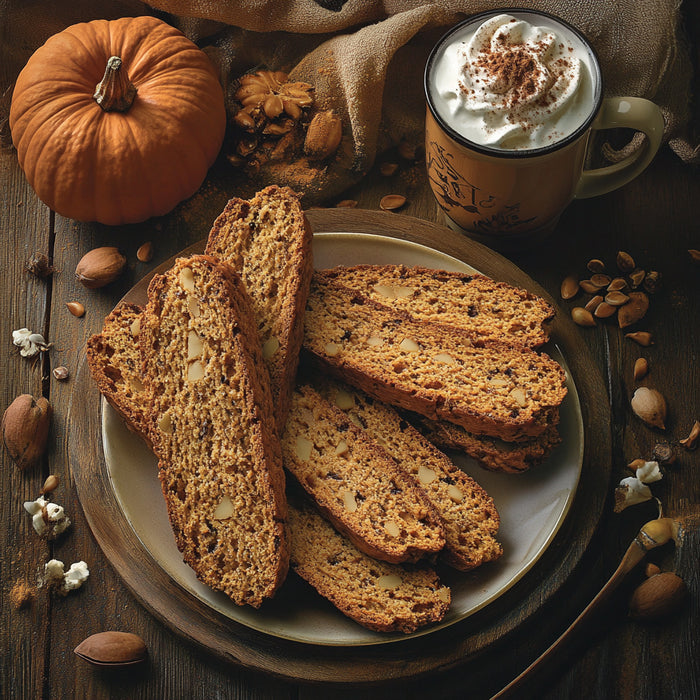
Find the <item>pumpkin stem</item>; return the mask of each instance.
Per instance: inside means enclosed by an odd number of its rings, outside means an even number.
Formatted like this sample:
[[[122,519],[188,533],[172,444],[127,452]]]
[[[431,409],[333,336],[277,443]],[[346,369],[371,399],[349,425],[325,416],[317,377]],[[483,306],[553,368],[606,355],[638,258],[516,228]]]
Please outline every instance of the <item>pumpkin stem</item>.
[[[122,68],[122,59],[117,56],[112,56],[108,60],[103,78],[97,86],[93,97],[103,110],[108,112],[113,111],[125,112],[129,110],[136,95],[137,89],[130,80],[126,70]]]

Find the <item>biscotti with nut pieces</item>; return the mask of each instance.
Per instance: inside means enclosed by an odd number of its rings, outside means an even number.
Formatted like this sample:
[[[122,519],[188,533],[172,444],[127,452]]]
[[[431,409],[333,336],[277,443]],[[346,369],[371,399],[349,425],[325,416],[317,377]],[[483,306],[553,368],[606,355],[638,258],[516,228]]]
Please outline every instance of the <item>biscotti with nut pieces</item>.
[[[321,275],[314,275],[306,313],[304,348],[327,371],[381,401],[434,419],[451,421],[471,432],[490,435],[508,441],[539,435],[550,425],[566,393],[565,374],[562,368],[552,359],[529,348],[483,339],[458,330],[415,320],[406,313],[381,305],[342,285]]]
[[[527,291],[476,273],[457,272],[399,265],[359,265],[351,267],[338,267],[323,271],[323,275],[357,291],[367,297],[392,308],[403,310],[416,319],[465,329],[482,337],[523,344],[532,347],[539,347],[549,340],[551,322],[555,314],[555,308],[543,299]]]
[[[446,563],[462,571],[468,571],[496,559],[502,555],[504,549],[496,539],[500,519],[493,500],[477,482],[460,469],[392,408],[345,385],[327,381],[316,385],[324,397],[347,414],[348,418],[385,449],[401,469],[413,477],[419,487],[424,491],[440,517],[445,534],[445,546],[440,556]]]
[[[303,315],[313,269],[312,252],[312,232],[296,194],[289,188],[272,185],[260,191],[251,200],[231,199],[216,220],[209,234],[205,252],[232,266],[241,276],[251,299],[264,359],[269,375],[278,432],[283,430],[296,371],[303,335]]]
[[[451,602],[450,588],[441,584],[435,571],[429,568],[408,567],[375,560],[359,550],[322,517],[307,506],[298,507],[290,506],[290,525],[292,546],[291,559],[292,569],[332,603],[345,615],[368,629],[380,632],[397,631],[411,633],[422,627],[442,620]]]
[[[284,475],[272,411],[272,404],[250,304],[243,283],[233,271],[210,257],[179,258],[169,271],[151,280],[139,335],[151,441],[158,460],[159,476],[177,546],[188,564],[203,583],[228,595],[236,604],[258,607],[283,583],[288,569],[289,543],[286,528],[287,510]]]
[[[470,433],[459,426],[445,421],[435,421],[416,414],[407,413],[406,417],[427,439],[441,449],[457,450],[476,460],[480,466],[490,471],[508,473],[522,473],[543,462],[561,441],[558,426],[558,415],[552,416],[552,423],[538,436],[516,442],[507,442],[487,436]]]
[[[144,410],[144,389],[138,340],[142,311],[141,307],[134,304],[123,302],[118,305],[105,319],[101,333],[92,335],[87,341],[86,352],[89,370],[100,391],[107,401],[120,415],[130,429],[148,441],[147,419]]]
[[[310,386],[301,386],[294,393],[282,445],[284,465],[306,491],[323,514],[362,551],[378,559],[395,563],[409,561],[436,554],[445,544],[443,529],[437,513],[415,481],[399,468],[388,454],[362,431],[352,424],[342,411],[328,402]]]

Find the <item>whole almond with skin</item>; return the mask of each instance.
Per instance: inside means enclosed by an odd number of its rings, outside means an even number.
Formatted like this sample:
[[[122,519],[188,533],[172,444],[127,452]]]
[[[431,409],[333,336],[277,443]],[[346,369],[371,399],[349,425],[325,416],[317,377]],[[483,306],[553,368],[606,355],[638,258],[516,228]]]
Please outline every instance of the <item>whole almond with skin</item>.
[[[342,139],[342,121],[332,110],[316,113],[308,126],[304,146],[304,154],[315,160],[323,160],[331,156],[337,149]]]
[[[137,634],[117,631],[106,631],[94,634],[82,641],[73,651],[76,655],[94,665],[115,668],[130,666],[143,662],[147,655],[147,648],[143,640]]]
[[[126,265],[126,257],[115,247],[98,247],[85,254],[78,263],[75,272],[76,279],[89,289],[100,288],[116,280],[122,273]]]
[[[579,281],[575,276],[571,275],[565,277],[561,284],[560,292],[562,299],[567,300],[575,297],[579,290]]]
[[[23,470],[37,463],[45,452],[48,437],[51,413],[50,403],[43,397],[36,399],[31,394],[22,394],[13,401],[3,414],[2,423],[2,431],[3,441],[10,455],[19,468]]]
[[[662,572],[649,577],[635,589],[630,600],[629,611],[629,618],[641,621],[659,621],[671,616],[681,608],[688,595],[688,590],[684,580],[672,572]]]

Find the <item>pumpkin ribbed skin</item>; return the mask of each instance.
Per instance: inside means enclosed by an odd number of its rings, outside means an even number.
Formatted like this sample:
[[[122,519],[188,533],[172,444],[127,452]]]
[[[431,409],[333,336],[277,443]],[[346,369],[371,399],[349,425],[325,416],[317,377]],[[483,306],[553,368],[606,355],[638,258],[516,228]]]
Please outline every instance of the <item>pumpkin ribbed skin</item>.
[[[10,110],[10,126],[20,165],[40,199],[61,215],[83,221],[96,221],[112,225],[137,222],[168,212],[198,189],[221,148],[226,122],[223,92],[208,57],[178,30],[155,18],[146,16],[109,21],[99,20],[74,25],[53,36],[33,54],[17,79]],[[138,91],[128,112],[104,111],[92,97],[111,56],[121,56],[123,67]]]

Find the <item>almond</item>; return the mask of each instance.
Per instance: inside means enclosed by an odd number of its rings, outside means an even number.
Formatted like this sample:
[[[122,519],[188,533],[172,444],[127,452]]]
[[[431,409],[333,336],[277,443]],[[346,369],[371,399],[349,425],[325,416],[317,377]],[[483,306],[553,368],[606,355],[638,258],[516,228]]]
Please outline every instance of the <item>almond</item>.
[[[309,124],[304,145],[304,151],[306,155],[315,160],[323,160],[333,155],[341,142],[342,134],[342,120],[331,110],[317,113]]]
[[[94,634],[87,638],[73,650],[76,655],[94,665],[116,668],[133,665],[143,662],[147,655],[147,648],[143,640],[136,634],[117,631],[106,631]]]
[[[45,451],[48,437],[51,409],[49,402],[43,397],[36,399],[31,394],[22,394],[13,401],[3,414],[2,423],[2,429],[3,441],[10,455],[19,468],[23,470],[37,463]]]
[[[688,590],[684,580],[672,572],[664,572],[650,576],[635,589],[630,600],[629,611],[630,618],[641,621],[658,621],[671,616],[678,611],[685,601],[688,595]]]
[[[116,280],[122,273],[126,265],[126,259],[116,247],[99,247],[90,251],[83,256],[76,267],[75,274],[76,279],[89,289],[100,288]]]

